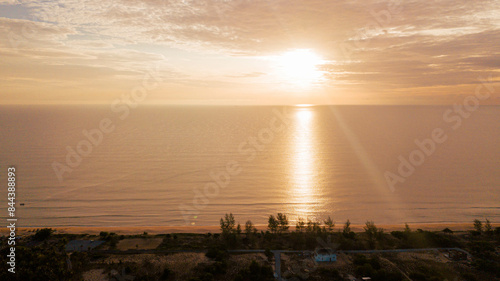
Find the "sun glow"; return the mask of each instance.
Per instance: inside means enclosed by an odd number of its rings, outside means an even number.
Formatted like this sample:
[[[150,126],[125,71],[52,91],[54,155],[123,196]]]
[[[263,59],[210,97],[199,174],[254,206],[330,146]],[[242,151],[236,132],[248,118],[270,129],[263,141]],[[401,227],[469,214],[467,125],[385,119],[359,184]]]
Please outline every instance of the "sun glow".
[[[314,213],[315,206],[321,200],[317,197],[316,178],[315,174],[318,169],[315,165],[314,134],[312,127],[314,120],[314,111],[307,107],[296,107],[295,112],[295,123],[293,144],[291,148],[293,153],[292,169],[290,173],[292,176],[291,200],[294,204],[290,212],[300,217],[308,217]]]
[[[277,66],[279,75],[288,83],[304,87],[310,86],[314,83],[319,81],[322,77],[322,72],[318,68],[319,65],[323,63],[323,60],[311,50],[307,49],[296,49],[298,50],[293,50],[276,57],[276,66]]]

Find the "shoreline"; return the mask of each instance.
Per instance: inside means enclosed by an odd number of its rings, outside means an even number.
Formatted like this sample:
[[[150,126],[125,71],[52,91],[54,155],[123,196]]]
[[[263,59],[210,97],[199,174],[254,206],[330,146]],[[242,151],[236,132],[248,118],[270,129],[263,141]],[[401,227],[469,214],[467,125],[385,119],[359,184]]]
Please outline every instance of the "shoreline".
[[[80,234],[99,235],[100,231],[113,232],[120,235],[140,235],[146,232],[154,235],[158,234],[179,233],[194,233],[198,234],[211,233],[220,233],[220,226],[154,226],[110,227],[53,227],[47,226],[45,227],[21,227],[16,229],[17,235],[27,235],[31,234],[38,229],[45,228],[51,228],[55,230],[55,234]],[[468,223],[427,223],[409,224],[409,227],[413,230],[421,229],[431,231],[439,231],[448,228],[454,231],[467,231],[473,229],[473,222]],[[404,230],[405,224],[376,224],[376,227],[383,228],[385,232]],[[351,224],[351,230],[355,232],[363,232],[365,225],[355,224]],[[343,229],[343,223],[341,224],[336,224],[334,228],[334,233]],[[8,235],[10,229],[6,228],[0,228],[0,234],[4,235]],[[267,225],[254,225],[259,230],[267,231]],[[492,227],[499,227],[500,223],[492,223]],[[295,230],[295,226],[291,224],[290,230]]]

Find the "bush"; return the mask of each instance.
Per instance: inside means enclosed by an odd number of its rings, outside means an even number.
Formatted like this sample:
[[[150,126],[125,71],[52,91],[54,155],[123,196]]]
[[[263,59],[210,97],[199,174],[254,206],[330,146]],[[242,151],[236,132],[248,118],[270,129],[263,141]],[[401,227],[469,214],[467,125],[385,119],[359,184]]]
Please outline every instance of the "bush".
[[[491,257],[495,250],[495,246],[491,243],[486,241],[474,241],[469,244],[469,246],[471,253],[475,255],[475,256],[489,258]]]
[[[265,250],[265,254],[268,259],[268,261],[271,261],[274,255],[273,254],[270,249],[266,248]]]
[[[373,276],[373,280],[376,281],[400,281],[405,280],[401,273],[391,272],[389,272],[385,270],[378,270]],[[431,280],[433,279],[429,279],[429,281]]]
[[[207,251],[206,256],[207,257],[216,261],[223,261],[227,259],[228,258],[228,254],[226,250],[217,248],[211,248]]]
[[[407,237],[408,237],[406,233],[402,231],[392,231],[391,234],[393,236],[396,238],[403,240],[403,239],[407,239]]]
[[[409,274],[410,279],[411,279],[415,281],[425,281],[427,280],[427,276],[425,274],[418,272],[414,272]]]
[[[500,277],[500,265],[494,261],[485,259],[481,259],[479,258],[473,262],[473,266],[482,271],[494,274],[498,277]]]
[[[34,236],[34,239],[38,241],[43,241],[49,238],[53,232],[54,231],[50,228],[44,228],[42,229],[37,231]]]
[[[204,271],[213,275],[225,274],[228,266],[226,261],[216,261],[216,262],[209,266],[207,266]]]
[[[345,237],[345,238],[354,240],[356,237],[356,233],[352,231],[348,232],[342,233],[343,237]]]
[[[0,270],[0,280],[18,280],[22,281],[29,280],[80,280],[73,274],[80,272],[83,264],[87,264],[88,260],[83,258],[87,253],[81,253],[71,258],[73,265],[73,270],[69,272],[66,262],[67,257],[65,252],[61,252],[52,247],[31,247],[17,246],[15,254],[22,258],[16,259],[16,270],[15,274],[8,272],[6,268],[8,260],[7,256],[10,252],[10,248],[6,247],[0,250],[0,262],[5,265],[4,270]],[[77,260],[78,256],[83,257]]]
[[[354,258],[353,262],[355,265],[362,266],[366,264],[369,264],[372,268],[377,270],[381,268],[380,261],[379,257],[376,256],[371,258],[367,258],[366,256],[362,255],[356,255]]]
[[[161,274],[160,280],[166,280],[172,275],[172,271],[168,268],[165,268],[163,271],[162,276]]]
[[[111,235],[111,233],[108,237],[110,249],[111,248],[115,249],[119,240],[119,237],[115,235]]]
[[[365,265],[357,266],[355,270],[355,271],[357,275],[362,276],[374,276],[375,272],[375,269],[368,263],[363,264]]]
[[[341,281],[345,280],[337,269],[320,267],[322,268],[319,268],[318,273],[323,277],[328,277],[328,280],[333,281]]]
[[[465,280],[470,281],[476,281],[478,280],[475,274],[469,273],[470,272],[466,272],[462,274],[462,276]]]
[[[257,280],[262,281],[275,281],[273,271],[271,267],[266,265],[261,265],[254,260],[253,260],[249,266],[248,268],[243,269],[239,272],[238,273],[234,280],[237,281],[253,281]]]

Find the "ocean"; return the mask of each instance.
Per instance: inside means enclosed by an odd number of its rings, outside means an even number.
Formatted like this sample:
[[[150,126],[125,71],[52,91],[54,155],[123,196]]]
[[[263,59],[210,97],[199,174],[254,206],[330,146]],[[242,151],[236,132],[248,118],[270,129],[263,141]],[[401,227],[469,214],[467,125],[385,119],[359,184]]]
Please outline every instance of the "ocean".
[[[298,217],[322,220],[329,216],[339,224],[348,219],[354,224],[372,220],[378,224],[429,223],[458,223],[487,218],[492,222],[500,222],[500,106],[481,106],[476,110],[459,112],[452,106],[189,106],[143,105],[128,110],[101,105],[55,105],[33,106],[0,106],[0,182],[3,189],[0,204],[5,207],[1,219],[7,219],[7,168],[14,166],[16,171],[16,211],[18,227],[115,226],[214,226],[225,213],[233,213],[240,224],[250,220],[257,224],[267,223],[267,216],[281,212],[287,214],[293,223]]]

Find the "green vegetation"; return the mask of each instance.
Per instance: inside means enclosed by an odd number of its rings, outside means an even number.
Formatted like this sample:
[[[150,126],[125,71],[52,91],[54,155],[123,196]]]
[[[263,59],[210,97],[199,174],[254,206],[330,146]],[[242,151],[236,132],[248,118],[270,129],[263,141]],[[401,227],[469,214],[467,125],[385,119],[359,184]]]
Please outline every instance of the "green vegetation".
[[[225,261],[228,259],[229,255],[226,249],[225,249],[221,247],[211,247],[207,252],[205,255],[207,257],[216,261],[221,261],[219,262]]]
[[[369,276],[375,281],[400,281],[404,280],[404,276],[399,272],[388,271],[388,270],[382,268],[380,260],[378,256],[376,256],[369,258],[363,255],[355,255],[353,263],[355,266],[355,271],[357,275],[362,276]]]
[[[271,281],[275,280],[274,278],[273,271],[271,267],[267,265],[261,265],[254,260],[250,264],[247,268],[240,270],[234,280],[237,281],[251,281],[258,280],[267,281]]]
[[[338,269],[332,268],[328,268],[322,267],[317,270],[317,275],[321,276],[322,277],[327,277],[329,281],[343,281],[348,279],[343,278],[342,275]],[[309,279],[316,279],[315,276],[311,278]]]
[[[352,231],[351,230],[350,226],[351,224],[349,218],[344,225],[342,232],[343,237],[350,239],[355,239],[356,234]]]
[[[375,249],[375,248],[377,241],[378,241],[382,240],[383,236],[383,229],[378,229],[373,221],[367,221],[365,226],[364,228],[366,235],[367,235],[369,244],[371,249]]]
[[[348,274],[358,277],[369,276],[374,280],[467,280],[493,280],[500,278],[500,258],[498,251],[500,240],[500,227],[494,228],[489,220],[474,220],[471,231],[453,231],[448,228],[438,231],[413,230],[406,223],[403,230],[386,233],[372,221],[366,221],[363,232],[353,233],[349,219],[337,229],[331,216],[322,221],[298,219],[291,231],[289,219],[284,213],[269,216],[267,229],[259,231],[249,219],[242,227],[236,220],[231,212],[220,219],[221,234],[201,234],[179,233],[159,235],[150,235],[146,233],[125,236],[101,231],[98,236],[55,234],[51,228],[38,229],[31,235],[16,241],[16,276],[5,271],[0,273],[0,280],[81,280],[82,273],[99,266],[111,281],[121,274],[133,276],[135,280],[183,280],[200,281],[223,280],[273,280],[273,273],[270,264],[275,261],[271,250],[313,250],[319,246],[339,250],[446,248],[459,248],[470,252],[470,257],[458,251],[442,252],[425,252],[400,254],[392,253],[359,255],[347,254],[341,259],[348,263],[340,268],[337,263],[310,265],[302,270],[297,270],[291,276],[308,276],[308,280],[346,280]],[[156,250],[155,255],[135,262],[104,262],[113,252],[121,239],[163,239]],[[189,270],[180,270],[175,266],[159,263],[164,255],[176,255],[167,251],[196,252],[190,254],[205,257],[195,262]],[[106,241],[102,246],[89,252],[66,253],[65,244],[74,239]],[[248,254],[248,259],[229,252],[228,249],[265,249],[264,254]],[[312,262],[311,256],[297,255],[295,263],[304,265],[305,261]],[[0,249],[0,262],[5,264],[9,248],[5,246]],[[282,260],[282,268],[289,268],[291,260]],[[182,265],[189,266],[192,255]],[[120,259],[129,255],[124,252],[120,255]],[[2,237],[4,243],[8,237]]]
[[[269,216],[268,223],[268,229],[274,234],[279,233],[277,234],[281,234],[289,230],[289,223],[288,219],[286,215],[281,213],[278,213],[276,218],[272,215]]]
[[[486,219],[484,227],[485,233],[488,235],[492,235],[493,233],[491,224],[489,220],[487,219]]]
[[[329,233],[332,232],[335,225],[335,224],[331,218],[332,217],[328,216],[328,220],[327,218],[324,222],[326,228],[323,230]]]
[[[481,221],[477,219],[475,219],[474,222],[474,228],[476,232],[481,233],[483,232],[483,226]]]
[[[81,273],[87,265],[89,261],[88,256],[84,253],[68,256],[64,250],[65,244],[65,240],[55,241],[57,240],[48,240],[47,234],[54,232],[41,229],[29,241],[40,241],[41,239],[45,242],[29,247],[22,243],[16,247],[16,271],[15,275],[5,270],[0,271],[0,280],[17,280],[21,281],[30,280],[70,280]],[[9,247],[3,247],[0,251],[0,260],[3,265],[7,263],[7,256],[9,253]],[[71,270],[67,264],[69,259],[72,264]]]
[[[156,264],[153,259],[148,258],[136,263],[130,262],[115,264],[108,265],[105,269],[105,273],[107,273],[109,280],[132,280],[131,277],[135,281],[161,281],[172,280],[174,277],[172,270],[165,265]]]
[[[35,240],[40,241],[44,241],[50,237],[54,231],[50,228],[42,228],[44,229],[37,230],[33,238]]]
[[[221,218],[220,221],[220,227],[223,235],[227,235],[228,234],[234,232],[235,221],[234,217],[232,213],[228,214],[225,214],[225,218]]]

